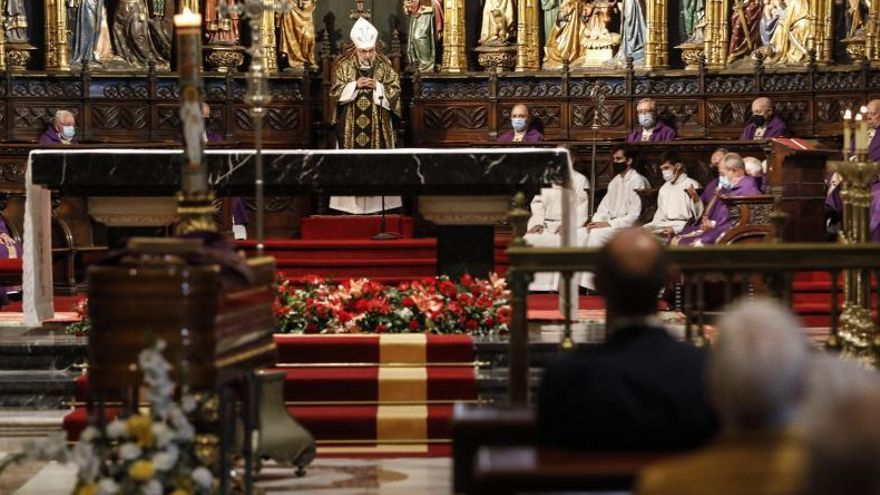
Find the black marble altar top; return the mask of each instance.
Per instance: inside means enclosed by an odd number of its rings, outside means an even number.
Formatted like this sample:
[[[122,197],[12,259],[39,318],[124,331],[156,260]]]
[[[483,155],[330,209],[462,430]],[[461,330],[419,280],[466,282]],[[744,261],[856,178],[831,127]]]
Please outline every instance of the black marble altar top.
[[[568,150],[563,149],[408,149],[359,151],[349,150],[264,150],[265,193],[278,195],[313,192],[339,194],[378,194],[467,195],[508,194],[518,191],[534,192],[551,183],[562,183],[570,171]],[[108,196],[151,195],[169,195],[180,189],[180,168],[183,155],[180,150],[114,149],[82,149],[56,150],[36,150],[30,156],[32,182],[64,193]],[[254,154],[252,150],[208,150],[205,157],[209,172],[209,181],[219,195],[252,194],[254,187]]]

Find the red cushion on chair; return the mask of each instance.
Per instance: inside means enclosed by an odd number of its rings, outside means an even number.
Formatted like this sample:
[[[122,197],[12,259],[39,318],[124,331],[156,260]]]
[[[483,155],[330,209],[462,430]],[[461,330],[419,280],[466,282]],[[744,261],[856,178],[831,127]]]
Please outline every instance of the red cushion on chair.
[[[0,259],[0,273],[22,273],[22,258],[14,258],[12,259]]]

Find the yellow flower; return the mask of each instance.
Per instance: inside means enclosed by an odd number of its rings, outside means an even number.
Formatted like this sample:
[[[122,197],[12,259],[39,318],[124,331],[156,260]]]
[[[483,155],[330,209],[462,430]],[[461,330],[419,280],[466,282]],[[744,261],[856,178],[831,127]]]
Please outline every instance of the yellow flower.
[[[127,423],[128,430],[130,435],[137,440],[138,444],[143,448],[153,447],[155,439],[152,429],[152,422],[150,418],[140,415],[135,415],[128,418]]]
[[[177,489],[170,494],[172,495],[193,495],[189,491],[182,489],[179,488]]]
[[[89,484],[80,485],[76,490],[74,495],[96,495],[97,491],[97,483],[87,483]]]
[[[147,481],[154,477],[155,473],[155,465],[150,461],[144,460],[140,460],[133,463],[130,467],[128,472],[131,478],[137,481]]]

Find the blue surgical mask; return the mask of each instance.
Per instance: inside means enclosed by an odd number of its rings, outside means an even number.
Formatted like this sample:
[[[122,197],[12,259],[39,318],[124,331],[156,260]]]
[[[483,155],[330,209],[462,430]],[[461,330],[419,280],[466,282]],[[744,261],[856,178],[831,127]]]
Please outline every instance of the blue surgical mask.
[[[524,131],[526,128],[526,119],[524,118],[517,117],[511,119],[512,126],[515,131],[520,132]]]
[[[62,127],[62,135],[66,140],[70,140],[75,136],[76,130],[75,126],[67,125],[66,125]]]
[[[646,113],[644,114],[639,114],[638,116],[639,122],[642,127],[646,129],[650,129],[654,127],[655,123],[655,119],[653,113]]]
[[[730,188],[732,184],[731,183],[726,175],[721,175],[719,178],[719,186],[722,188]]]

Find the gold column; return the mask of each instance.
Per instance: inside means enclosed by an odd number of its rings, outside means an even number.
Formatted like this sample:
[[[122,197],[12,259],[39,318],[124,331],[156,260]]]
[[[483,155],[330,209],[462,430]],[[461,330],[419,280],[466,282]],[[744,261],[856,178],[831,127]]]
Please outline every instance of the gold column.
[[[199,13],[199,0],[181,0],[178,7],[178,12],[183,12],[185,8],[188,9],[193,13]]]
[[[275,29],[275,11],[270,8],[263,11],[262,28],[262,43],[265,59],[265,69],[269,72],[274,72],[278,70],[278,56]]]
[[[707,67],[716,69],[723,68],[726,64],[728,36],[728,18],[729,4],[728,0],[707,0],[705,5],[706,17],[706,26],[704,30],[704,51]]]
[[[67,23],[66,8],[63,0],[45,0],[44,6],[45,12],[45,65],[47,70],[69,70],[69,50],[67,40]],[[5,60],[5,48],[2,55]]]
[[[668,45],[667,30],[668,26],[667,17],[667,0],[648,0],[646,3],[646,24],[647,32],[645,52],[645,61],[644,65],[645,69],[664,68],[668,67]]]
[[[832,62],[832,54],[833,34],[831,18],[833,19],[833,0],[814,0],[810,5],[810,22],[813,27],[813,43],[809,43],[808,37],[808,48],[815,48],[817,64],[826,64]]]
[[[5,33],[0,32],[0,70],[5,70],[6,68],[5,59],[6,61]],[[0,6],[3,6],[5,9],[5,0],[0,0]]]
[[[444,48],[442,56],[442,71],[450,73],[458,73],[467,71],[467,60],[465,54],[465,0],[446,0],[444,10],[444,21],[443,34]]]
[[[517,58],[516,71],[520,72],[525,71],[535,71],[540,69],[539,21],[539,13],[540,7],[537,0],[519,0],[518,4],[517,21]]]
[[[868,19],[866,23],[866,58],[870,61],[875,61],[880,60],[880,50],[878,50],[878,34],[880,34],[880,30],[878,25],[880,20],[880,0],[870,0]]]

